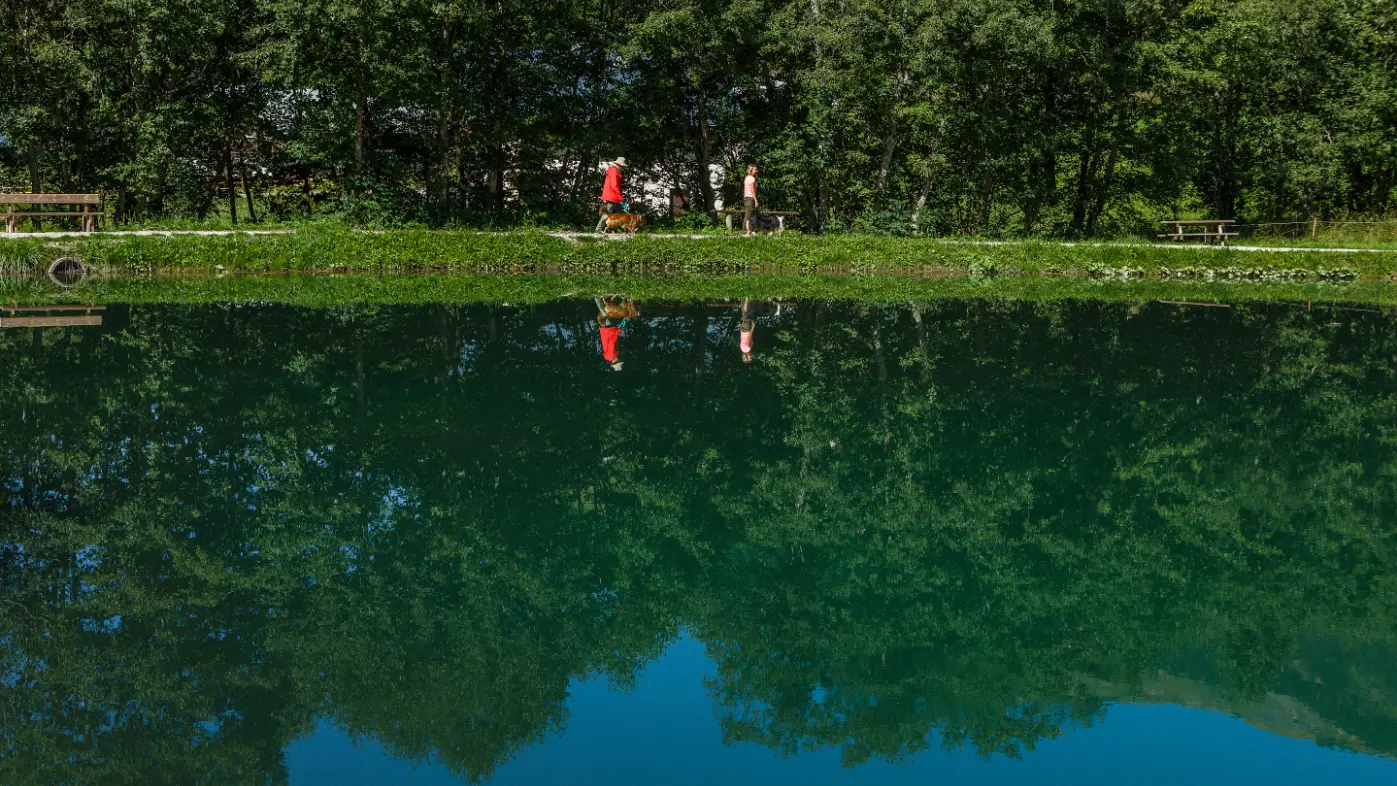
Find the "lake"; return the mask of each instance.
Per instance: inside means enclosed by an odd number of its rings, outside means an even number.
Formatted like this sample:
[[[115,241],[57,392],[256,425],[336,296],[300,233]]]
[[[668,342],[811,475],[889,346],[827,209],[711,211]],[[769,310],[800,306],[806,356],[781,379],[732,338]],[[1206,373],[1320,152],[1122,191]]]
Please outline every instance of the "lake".
[[[1397,320],[1388,309],[1283,303],[1216,307],[1160,302],[949,300],[896,304],[808,301],[616,303],[610,320],[585,297],[522,307],[499,304],[304,308],[270,304],[108,305],[98,325],[0,328],[0,620],[0,783],[460,784],[1392,783],[1397,771]]]

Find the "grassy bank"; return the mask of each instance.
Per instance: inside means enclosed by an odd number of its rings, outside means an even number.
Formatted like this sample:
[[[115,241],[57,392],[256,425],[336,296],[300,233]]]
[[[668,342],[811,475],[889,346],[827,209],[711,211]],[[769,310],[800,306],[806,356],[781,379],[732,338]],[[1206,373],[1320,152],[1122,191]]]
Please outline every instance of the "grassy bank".
[[[1056,243],[972,244],[923,239],[838,236],[722,237],[698,239],[641,236],[623,241],[559,237],[539,232],[500,234],[414,230],[368,233],[342,229],[306,229],[283,235],[179,236],[118,236],[10,240],[0,243],[0,271],[38,271],[57,256],[77,256],[104,273],[186,271],[307,272],[411,272],[494,273],[498,272],[637,273],[825,272],[850,273],[918,272],[981,275],[1083,275],[1108,278],[1152,277],[1169,279],[1283,281],[1389,281],[1397,274],[1397,252],[1343,254],[1308,250],[1283,253],[1172,246],[1074,245]]]
[[[73,289],[60,289],[41,277],[0,277],[0,302],[43,303],[68,302],[139,303],[280,303],[308,307],[334,307],[361,304],[486,303],[526,305],[567,297],[587,298],[615,292],[639,299],[671,301],[814,298],[884,303],[961,298],[983,298],[1035,302],[1071,300],[1130,301],[1349,303],[1373,307],[1397,307],[1397,286],[1377,283],[1213,282],[1179,280],[1024,277],[931,277],[900,275],[859,276],[814,274],[678,275],[624,275],[560,274],[530,275],[349,275],[168,275],[95,277]]]

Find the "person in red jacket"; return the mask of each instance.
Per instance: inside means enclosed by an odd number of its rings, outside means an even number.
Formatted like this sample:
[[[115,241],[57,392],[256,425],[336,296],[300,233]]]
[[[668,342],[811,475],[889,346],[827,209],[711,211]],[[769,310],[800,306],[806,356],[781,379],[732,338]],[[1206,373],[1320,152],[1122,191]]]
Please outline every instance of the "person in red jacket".
[[[606,224],[606,213],[622,212],[621,204],[624,200],[622,194],[622,170],[628,167],[625,157],[618,157],[606,170],[602,196],[602,214],[596,227],[596,232],[604,232]]]

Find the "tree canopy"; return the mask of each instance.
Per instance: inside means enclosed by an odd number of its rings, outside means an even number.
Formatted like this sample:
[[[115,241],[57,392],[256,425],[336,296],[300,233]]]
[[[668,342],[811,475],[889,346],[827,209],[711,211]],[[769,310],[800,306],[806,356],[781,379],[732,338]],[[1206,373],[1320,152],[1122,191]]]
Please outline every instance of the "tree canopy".
[[[682,190],[697,210],[737,197],[746,163],[760,164],[765,205],[800,210],[809,230],[1081,236],[1145,229],[1156,218],[1194,211],[1237,220],[1279,221],[1390,214],[1397,181],[1397,9],[1382,0],[643,0],[628,3],[499,0],[151,0],[0,1],[0,185],[112,193],[119,218],[202,217],[238,191],[262,193],[263,209],[288,219],[315,210],[359,221],[508,224],[533,221],[584,222],[595,210],[602,162],[623,154],[635,164],[631,185]]]

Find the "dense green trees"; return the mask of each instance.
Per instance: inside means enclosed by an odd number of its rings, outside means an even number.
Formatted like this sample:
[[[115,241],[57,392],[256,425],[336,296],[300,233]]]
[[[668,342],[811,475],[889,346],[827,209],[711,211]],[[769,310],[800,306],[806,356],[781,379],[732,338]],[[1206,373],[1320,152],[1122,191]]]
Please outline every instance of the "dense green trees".
[[[1285,220],[1388,214],[1397,184],[1394,125],[1397,120],[1397,11],[1381,0],[786,0],[639,0],[633,3],[399,0],[205,0],[53,3],[0,0],[0,185],[111,192],[120,217],[207,216],[217,203],[242,214],[263,201],[281,218],[330,211],[357,220],[510,223],[535,217],[578,222],[594,209],[601,161],[623,154],[639,165],[631,180],[686,191],[694,208],[736,198],[746,162],[762,164],[767,204],[804,211],[808,227],[901,232],[1090,235],[1143,228],[1160,215],[1192,210],[1236,219]]]
[[[648,305],[622,336],[622,373],[601,363],[589,301],[526,308],[423,306],[314,310],[261,306],[112,308],[102,328],[0,331],[0,483],[0,773],[7,782],[277,781],[282,747],[324,715],[408,758],[437,757],[464,776],[483,779],[501,759],[564,724],[567,681],[598,672],[624,685],[686,625],[719,663],[711,691],[727,735],[787,751],[840,745],[846,762],[903,757],[941,741],[1012,754],[1101,715],[1105,701],[1156,688],[1175,700],[1241,712],[1277,696],[1306,704],[1321,722],[1282,731],[1393,753],[1394,617],[1394,330],[1386,314],[1279,306],[1229,309],[949,301],[893,307],[811,302],[758,318],[757,363],[740,362],[734,309]]]

